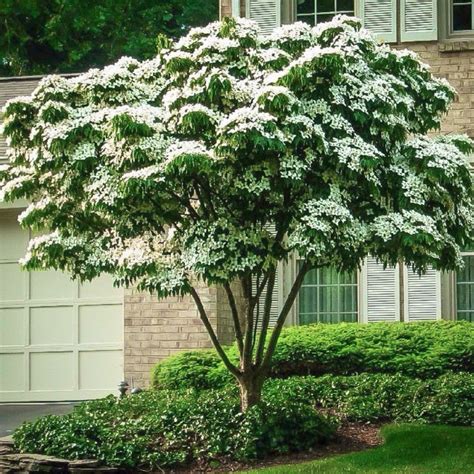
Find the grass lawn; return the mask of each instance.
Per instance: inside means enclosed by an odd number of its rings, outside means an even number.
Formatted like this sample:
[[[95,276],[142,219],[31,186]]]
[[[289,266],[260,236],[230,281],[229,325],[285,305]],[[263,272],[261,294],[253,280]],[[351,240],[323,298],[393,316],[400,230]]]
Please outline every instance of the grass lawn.
[[[250,471],[246,473],[271,474],[347,473],[421,473],[425,474],[438,473],[474,473],[474,428],[445,426],[415,425],[390,425],[383,428],[382,432],[385,442],[383,446],[365,451],[331,457],[323,460],[319,460],[306,463],[281,466]]]

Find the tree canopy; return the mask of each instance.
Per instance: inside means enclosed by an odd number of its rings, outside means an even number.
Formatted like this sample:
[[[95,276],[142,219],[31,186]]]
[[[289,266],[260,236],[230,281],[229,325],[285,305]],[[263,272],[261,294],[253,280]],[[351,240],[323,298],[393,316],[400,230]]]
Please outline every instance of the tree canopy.
[[[174,37],[181,36],[193,26],[201,26],[218,19],[218,0],[22,0],[2,0],[0,9],[0,76],[41,74],[59,72],[82,72],[91,67],[100,67],[115,61],[123,55],[128,55],[139,59],[152,58],[156,53],[156,38],[159,33]]]
[[[301,23],[280,27],[270,37],[260,37],[257,25],[249,20],[227,20],[194,30],[177,42],[164,45],[156,58],[142,62],[126,57],[114,65],[70,79],[54,76],[43,79],[31,97],[17,98],[6,105],[4,129],[10,144],[10,164],[3,169],[2,195],[7,199],[27,198],[31,203],[19,218],[23,225],[48,232],[32,240],[23,262],[27,268],[60,268],[86,280],[110,272],[118,285],[133,285],[161,296],[192,293],[211,338],[228,367],[239,380],[262,376],[266,371],[284,321],[308,268],[332,265],[343,271],[357,269],[368,254],[390,265],[402,260],[421,273],[428,268],[455,269],[461,264],[460,247],[470,242],[474,224],[472,181],[464,154],[474,149],[467,136],[426,136],[435,129],[456,94],[446,81],[434,77],[414,53],[379,44],[357,19],[342,16],[313,28]],[[220,348],[195,288],[197,281],[226,288],[242,360],[239,368],[233,366]],[[277,263],[296,253],[303,261],[265,350]],[[267,296],[257,345],[255,307],[264,290]],[[240,308],[230,284],[237,280],[242,287],[244,303]],[[261,282],[255,289],[250,282],[256,275]]]

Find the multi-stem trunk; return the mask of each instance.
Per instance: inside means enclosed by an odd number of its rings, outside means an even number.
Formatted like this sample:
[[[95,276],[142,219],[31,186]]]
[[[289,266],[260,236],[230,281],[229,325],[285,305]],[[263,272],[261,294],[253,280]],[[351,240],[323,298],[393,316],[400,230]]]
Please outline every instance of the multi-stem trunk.
[[[267,330],[269,329],[271,304],[275,281],[275,268],[270,269],[265,275],[261,284],[253,292],[250,274],[241,279],[243,298],[243,303],[240,312],[229,282],[224,285],[228,298],[234,325],[236,340],[240,355],[240,363],[238,367],[232,363],[219,341],[196,289],[191,288],[190,292],[197,306],[200,317],[208,332],[212,342],[223,363],[239,384],[242,412],[245,412],[260,401],[262,393],[263,384],[268,373],[275,348],[286,318],[295,300],[304,277],[310,266],[306,261],[301,267],[267,341]],[[264,311],[261,323],[261,330],[259,334],[256,329],[260,325],[254,313],[256,304],[266,287]]]

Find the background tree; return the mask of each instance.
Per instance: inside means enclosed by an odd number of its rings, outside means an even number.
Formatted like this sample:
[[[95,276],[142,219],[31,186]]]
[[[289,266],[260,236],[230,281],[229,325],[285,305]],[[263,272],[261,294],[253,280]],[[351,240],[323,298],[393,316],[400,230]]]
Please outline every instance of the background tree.
[[[191,31],[186,37],[160,51],[156,58],[142,63],[125,57],[115,65],[70,79],[53,76],[44,79],[31,97],[14,99],[6,106],[4,128],[10,144],[10,163],[2,170],[2,195],[7,199],[27,198],[32,204],[19,217],[23,225],[48,232],[32,240],[22,264],[29,269],[52,268],[65,270],[82,279],[91,279],[102,273],[111,273],[117,285],[135,285],[160,296],[190,294],[195,300],[201,318],[221,359],[240,385],[243,411],[258,400],[284,322],[308,269],[331,265],[342,271],[356,270],[369,253],[388,265],[403,260],[421,273],[431,266],[437,269],[455,269],[461,264],[460,247],[470,241],[474,224],[472,183],[464,154],[473,149],[467,136],[428,137],[424,134],[437,127],[455,93],[444,80],[434,78],[413,53],[382,46],[354,18],[340,17],[314,28],[302,23],[281,27],[269,38],[260,37],[256,24],[247,20],[228,20]],[[219,343],[195,286],[201,281],[225,288],[233,318],[240,362],[234,366]],[[296,252],[302,261],[272,332],[268,321],[277,264]],[[265,302],[260,322],[256,314],[257,300],[265,293]],[[238,298],[233,282],[240,286],[242,298]]]
[[[218,19],[218,0],[1,0],[0,5],[0,75],[6,76],[50,73],[59,72],[82,72],[91,67],[100,67],[115,61],[124,54],[140,59],[151,58],[156,54],[156,36],[160,34],[176,37],[186,33],[191,26],[202,26]]]

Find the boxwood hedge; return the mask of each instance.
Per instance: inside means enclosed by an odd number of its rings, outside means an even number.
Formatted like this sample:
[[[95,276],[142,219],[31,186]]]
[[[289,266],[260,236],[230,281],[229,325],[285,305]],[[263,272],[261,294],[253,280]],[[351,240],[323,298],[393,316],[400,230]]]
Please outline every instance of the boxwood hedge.
[[[472,372],[474,367],[474,324],[466,322],[456,322],[441,321],[421,323],[384,323],[370,324],[344,323],[332,325],[322,324],[290,327],[283,330],[274,357],[270,376],[285,377],[296,375],[321,375],[325,374],[346,375],[364,373],[377,373],[398,374],[425,379],[433,378],[450,371]],[[214,351],[203,350],[186,352],[172,356],[157,364],[152,371],[152,386],[156,388],[172,389],[192,387],[202,389],[218,388],[233,382]],[[238,352],[234,346],[228,349],[229,356],[236,361]]]
[[[363,422],[382,422],[386,421],[411,422],[463,425],[469,426],[474,425],[474,373],[447,373],[433,379],[418,379],[398,374],[364,374],[348,376],[338,376],[326,375],[318,377],[312,376],[296,376],[285,379],[271,379],[266,382],[265,393],[278,393],[283,392],[292,400],[309,401],[319,408],[328,409],[344,420]]]

